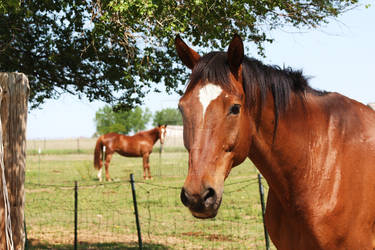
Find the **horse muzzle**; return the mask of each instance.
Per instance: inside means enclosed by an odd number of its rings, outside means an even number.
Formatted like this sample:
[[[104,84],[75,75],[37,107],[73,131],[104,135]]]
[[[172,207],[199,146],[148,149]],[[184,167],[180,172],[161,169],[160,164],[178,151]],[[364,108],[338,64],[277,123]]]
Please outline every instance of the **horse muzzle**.
[[[183,187],[181,191],[180,197],[183,204],[188,207],[194,217],[202,219],[212,218],[216,216],[221,203],[222,194],[221,193],[218,195],[214,188],[209,187],[205,189],[199,194],[193,194],[189,192]]]

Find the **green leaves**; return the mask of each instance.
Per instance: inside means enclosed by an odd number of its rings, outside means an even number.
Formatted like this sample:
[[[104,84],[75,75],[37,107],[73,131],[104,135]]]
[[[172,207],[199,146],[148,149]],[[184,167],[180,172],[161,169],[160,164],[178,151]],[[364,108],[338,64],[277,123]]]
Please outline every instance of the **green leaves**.
[[[49,98],[58,98],[60,94],[66,92],[79,96],[85,96],[90,100],[99,100],[116,105],[117,109],[129,110],[140,104],[147,93],[151,91],[157,91],[159,84],[164,84],[168,93],[174,91],[181,93],[188,78],[188,71],[179,62],[174,47],[174,37],[179,34],[191,44],[206,51],[226,49],[234,33],[238,34],[246,41],[254,43],[258,49],[258,53],[263,55],[264,43],[274,41],[268,37],[268,31],[290,25],[300,28],[314,28],[358,4],[358,0],[328,0],[324,1],[306,0],[283,1],[279,0],[238,1],[214,0],[186,0],[182,1],[170,0],[100,0],[90,1],[68,0],[63,1],[27,0],[0,0],[0,71],[19,71],[28,75],[31,89],[30,96],[31,107],[36,107]]]
[[[96,124],[97,134],[102,135],[107,133],[114,132],[124,134],[128,134],[131,132],[137,132],[145,129],[146,125],[150,120],[153,114],[147,109],[143,111],[140,107],[136,107],[131,111],[126,111],[113,109],[111,106],[107,105],[97,111],[96,115],[94,120]],[[180,113],[177,109],[167,108],[156,112],[153,118],[153,126],[164,125],[162,124],[173,125],[182,125],[182,117]]]
[[[4,14],[12,12],[18,12],[21,6],[21,1],[19,0],[0,0],[0,14]]]
[[[101,135],[112,132],[127,134],[131,132],[137,132],[145,129],[146,124],[148,123],[151,117],[151,113],[147,108],[144,112],[141,108],[137,107],[131,111],[120,111],[116,112],[109,106],[105,106],[96,112],[95,121],[98,135]]]
[[[171,108],[167,108],[160,111],[157,111],[154,116],[153,121],[153,125],[155,126],[167,124],[168,125],[183,125],[181,113],[176,109]]]

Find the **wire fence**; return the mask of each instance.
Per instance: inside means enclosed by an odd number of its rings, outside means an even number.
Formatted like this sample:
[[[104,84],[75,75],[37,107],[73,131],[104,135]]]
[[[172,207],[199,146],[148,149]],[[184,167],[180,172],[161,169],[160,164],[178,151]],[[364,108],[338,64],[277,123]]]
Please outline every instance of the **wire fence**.
[[[98,182],[97,175],[93,167],[92,156],[95,139],[80,139],[48,141],[42,140],[29,142],[25,188],[26,195],[25,215],[27,238],[27,249],[74,249],[75,242],[77,249],[138,249],[138,238],[131,186],[129,179],[130,173],[134,173],[137,203],[140,226],[144,249],[266,249],[260,196],[256,170],[249,161],[231,171],[230,177],[225,181],[223,200],[218,214],[214,219],[202,220],[194,218],[180,200],[180,191],[187,173],[188,155],[182,146],[181,129],[170,127],[163,154],[153,153],[150,158],[151,172],[154,179],[143,181],[142,158],[130,158],[114,155],[110,165],[111,182]],[[266,181],[263,187],[267,189]],[[76,149],[79,144],[80,152]]]
[[[142,182],[137,183],[137,193],[141,222],[145,239],[152,241],[157,236],[161,241],[160,243],[177,248],[189,249],[193,248],[232,249],[238,249],[242,248],[253,249],[264,247],[261,213],[258,201],[253,204],[249,202],[252,197],[247,191],[249,186],[257,185],[257,179],[244,181],[227,186],[224,195],[225,201],[220,209],[219,215],[216,219],[208,220],[198,220],[192,217],[185,207],[181,206],[181,203],[179,199],[180,187],[169,187]],[[253,208],[258,212],[254,213]],[[158,228],[156,232],[153,229]]]
[[[77,249],[89,249],[115,249],[119,246],[132,248],[138,246],[137,228],[134,213],[133,200],[129,181],[118,182],[95,184],[78,184],[77,201],[77,211],[74,206],[75,185],[46,185],[35,183],[26,183],[27,197],[25,217],[27,233],[29,240],[29,248],[56,245],[66,246],[67,250],[74,245],[75,237],[75,211],[77,218]],[[258,183],[256,178],[229,183],[225,188],[223,202],[218,215],[215,219],[199,220],[193,218],[189,211],[181,203],[179,197],[181,187],[154,183],[143,181],[135,181],[136,196],[144,248],[157,249],[265,249],[262,213],[259,196],[253,194],[257,189]]]
[[[95,144],[98,138],[93,138],[80,137],[76,138],[54,139],[47,139],[43,138],[32,140],[27,140],[27,148],[29,154],[36,154],[40,151],[43,153],[70,153],[75,152],[79,153],[86,152],[92,152],[95,146]],[[169,125],[167,128],[167,135],[165,139],[164,148],[169,149],[184,148],[182,136],[183,130],[182,126]],[[160,142],[158,141],[155,145],[156,149],[160,147]]]

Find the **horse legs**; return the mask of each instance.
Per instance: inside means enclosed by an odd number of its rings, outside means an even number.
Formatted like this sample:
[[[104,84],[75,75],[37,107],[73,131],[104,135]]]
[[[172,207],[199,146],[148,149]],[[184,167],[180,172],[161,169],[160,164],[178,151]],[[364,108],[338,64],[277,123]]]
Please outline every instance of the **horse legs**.
[[[143,157],[143,165],[144,175],[144,179],[146,179],[146,175],[148,171],[148,177],[149,179],[153,178],[151,176],[149,164],[149,154],[147,153],[148,154],[144,154]]]
[[[98,172],[97,176],[100,182],[102,182],[102,166],[98,171]]]
[[[103,166],[103,162],[100,156],[99,161],[99,166],[98,164],[99,168],[98,171],[97,176],[100,182],[102,182],[102,174]]]
[[[113,152],[106,151],[105,158],[105,169],[106,181],[111,181],[111,179],[109,173],[109,164],[111,160],[113,153]]]

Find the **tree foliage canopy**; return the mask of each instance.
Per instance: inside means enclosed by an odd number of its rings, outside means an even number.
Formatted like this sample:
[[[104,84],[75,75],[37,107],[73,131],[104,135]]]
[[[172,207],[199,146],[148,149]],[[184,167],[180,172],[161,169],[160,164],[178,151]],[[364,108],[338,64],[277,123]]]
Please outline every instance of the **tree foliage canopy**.
[[[240,34],[243,39],[254,43],[259,47],[258,52],[263,54],[263,43],[273,41],[268,36],[268,31],[289,25],[299,28],[314,28],[326,22],[358,4],[358,0],[295,0],[289,1],[273,0],[239,1],[218,0],[98,0],[92,1],[70,0],[61,1],[45,0],[0,0],[0,71],[19,71],[28,75],[31,89],[30,101],[34,108],[48,98],[57,98],[61,93],[68,92],[80,97],[85,96],[90,100],[100,100],[113,104],[117,104],[119,108],[129,109],[140,103],[148,91],[161,91],[163,81],[167,92],[175,91],[180,92],[187,79],[187,72],[177,59],[173,43],[175,35],[179,33],[197,47],[216,49],[225,47],[234,33]]]
[[[172,108],[168,108],[158,111],[154,114],[153,123],[154,126],[163,125],[163,124],[170,125],[183,125],[181,113],[176,109]]]
[[[131,132],[137,132],[145,129],[146,125],[149,121],[152,115],[150,111],[147,108],[144,112],[139,106],[130,111],[119,111],[115,112],[111,106],[107,105],[100,109],[96,113],[95,119],[97,134],[102,135],[107,133],[114,132],[123,134],[127,134]]]

